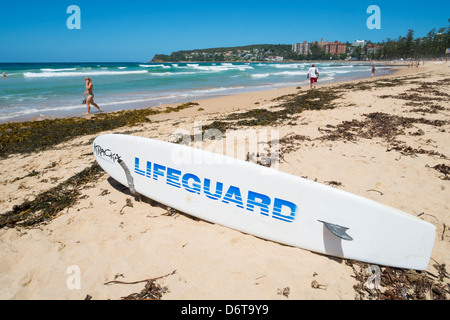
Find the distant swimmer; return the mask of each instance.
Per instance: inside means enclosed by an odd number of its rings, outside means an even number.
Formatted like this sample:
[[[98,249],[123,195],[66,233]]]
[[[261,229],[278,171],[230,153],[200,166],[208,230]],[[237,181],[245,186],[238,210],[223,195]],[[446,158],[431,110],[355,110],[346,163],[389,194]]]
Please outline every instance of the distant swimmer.
[[[102,112],[102,110],[94,101],[93,87],[92,80],[90,77],[85,77],[84,79],[86,83],[86,91],[83,95],[87,95],[86,103],[87,109],[87,113],[83,114],[86,115],[90,114],[90,106],[91,104],[96,107],[99,111],[100,112]]]
[[[7,77],[5,72],[2,73],[2,74],[5,79]]]
[[[308,71],[307,78],[311,79],[310,80],[310,88],[312,89],[314,83],[314,88],[316,88],[316,84],[319,77],[319,72],[317,68],[316,69],[315,64],[312,64],[312,66]]]

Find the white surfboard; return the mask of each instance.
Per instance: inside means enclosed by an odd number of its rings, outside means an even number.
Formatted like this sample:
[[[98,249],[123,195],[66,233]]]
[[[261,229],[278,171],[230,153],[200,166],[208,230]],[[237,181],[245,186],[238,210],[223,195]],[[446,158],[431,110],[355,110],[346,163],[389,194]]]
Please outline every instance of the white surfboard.
[[[136,192],[161,203],[196,217],[266,239],[324,254],[381,265],[422,270],[427,269],[435,238],[435,226],[406,213],[365,198],[334,188],[273,169],[203,150],[156,140],[126,135],[112,134],[97,137],[93,144],[94,155],[100,166],[114,179]]]

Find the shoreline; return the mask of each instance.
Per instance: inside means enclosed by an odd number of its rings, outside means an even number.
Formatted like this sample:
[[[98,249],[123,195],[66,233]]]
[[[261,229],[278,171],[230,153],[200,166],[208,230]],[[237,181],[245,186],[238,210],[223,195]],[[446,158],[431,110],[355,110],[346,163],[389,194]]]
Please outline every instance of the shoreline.
[[[160,112],[145,116],[149,120],[106,130],[101,133],[124,133],[172,142],[176,128],[193,132],[195,123],[223,125],[232,124],[235,131],[275,129],[279,134],[281,158],[278,170],[335,187],[402,210],[436,226],[436,238],[430,262],[425,272],[380,267],[383,275],[380,292],[371,291],[363,286],[369,275],[365,264],[318,254],[302,249],[278,244],[169,210],[166,206],[136,199],[123,187],[106,175],[75,183],[78,194],[74,203],[57,212],[43,223],[28,227],[18,224],[0,228],[0,299],[83,299],[88,295],[97,300],[121,298],[142,290],[145,283],[104,285],[113,280],[128,282],[170,275],[157,280],[164,300],[240,300],[297,300],[410,299],[448,299],[448,274],[444,267],[450,265],[450,219],[448,204],[450,157],[449,133],[450,129],[450,80],[449,63],[438,65],[428,63],[418,69],[399,68],[393,75],[318,85],[316,91],[319,109],[306,109],[300,103],[298,111],[268,122],[266,116],[278,113],[289,99],[308,96],[309,89],[292,87],[193,101],[197,104],[175,109],[176,104],[150,108]],[[90,167],[93,162],[92,141],[98,133],[78,135],[46,149],[20,154],[12,154],[0,159],[2,187],[0,191],[0,215],[33,199],[38,195],[57,187]],[[82,283],[77,290],[67,286],[72,266],[79,267]],[[56,134],[56,128],[49,127],[48,132]],[[259,109],[263,115],[249,113]],[[101,121],[94,114],[91,119]],[[79,117],[72,118],[74,125]]]
[[[235,103],[239,101],[247,101],[247,104],[261,103],[258,100],[268,100],[268,97],[277,96],[282,96],[298,92],[298,87],[304,87],[303,91],[310,90],[309,83],[302,86],[285,86],[273,89],[258,91],[254,91],[222,96],[189,101],[195,103],[206,104],[209,102],[216,102],[220,104],[224,111],[228,110],[231,111],[236,111],[245,106],[227,108],[227,105],[220,102],[230,98]],[[417,73],[424,70],[416,70],[415,72],[405,67],[398,67],[392,66],[392,73],[387,75],[376,75],[372,78],[369,76],[349,80],[347,79],[339,81],[333,81],[325,83],[317,82],[317,89],[338,85],[342,85],[360,82],[361,81],[369,81],[383,79],[390,79],[394,77],[403,76]],[[150,108],[155,110],[162,111],[167,108],[172,108],[184,102],[176,102],[178,103],[165,104]],[[251,98],[256,94],[260,96],[257,101]],[[267,99],[262,99],[261,97],[267,97]],[[116,111],[112,111],[113,114]]]
[[[270,85],[265,85],[260,87],[258,86],[253,86],[243,87],[241,93],[212,94],[211,96],[197,97],[191,97],[187,98],[179,97],[177,101],[170,103],[164,103],[153,106],[149,106],[144,103],[140,106],[126,106],[121,109],[114,108],[114,104],[110,107],[114,110],[108,111],[108,102],[106,106],[102,106],[101,101],[96,100],[105,112],[109,113],[114,112],[118,112],[126,110],[137,110],[141,109],[166,107],[189,102],[205,100],[214,98],[218,98],[242,94],[260,92],[275,90],[270,88]],[[63,110],[54,112],[54,115],[30,115],[18,116],[15,118],[7,121],[3,121],[0,123],[7,123],[33,121],[38,121],[42,120],[63,118],[82,117],[85,110],[85,106],[79,108],[84,111],[78,114],[75,112]],[[369,71],[366,75],[346,76],[323,80],[319,78],[318,86],[326,84],[333,84],[366,79],[370,79],[371,75]],[[386,71],[378,71],[378,73],[382,72],[392,74],[396,74],[401,67],[393,65],[386,65],[390,69]],[[309,87],[309,81],[306,77],[303,79],[297,79],[298,85],[296,86],[304,86]],[[292,87],[292,85],[279,83],[271,85],[276,88],[287,88]],[[92,114],[91,116],[98,114],[97,110],[91,107]],[[360,63],[346,62],[350,65]],[[387,76],[384,74],[382,75],[376,75],[376,77],[383,76]],[[231,86],[228,90],[234,90]],[[41,111],[42,113],[46,113],[46,111]],[[209,89],[201,89],[205,91]]]

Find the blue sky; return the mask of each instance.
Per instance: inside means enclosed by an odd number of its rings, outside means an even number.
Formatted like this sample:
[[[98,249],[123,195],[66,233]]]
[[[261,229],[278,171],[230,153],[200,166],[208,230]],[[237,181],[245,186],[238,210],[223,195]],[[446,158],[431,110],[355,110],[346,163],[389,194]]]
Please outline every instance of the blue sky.
[[[217,0],[205,1],[172,0],[106,1],[87,0],[27,1],[16,0],[0,2],[0,62],[147,62],[157,53],[170,54],[172,51],[253,44],[290,44],[298,42],[319,40],[323,37],[325,41],[353,41],[357,39],[371,40],[375,42],[406,35],[408,29],[414,29],[416,38],[424,36],[433,28],[447,27],[450,16],[450,0],[439,0],[430,2],[420,1],[371,0],[347,1],[287,1],[283,0],[271,1],[262,0],[256,1]],[[70,15],[66,11],[70,5],[78,5],[81,10],[81,30],[69,30],[65,24]],[[381,29],[369,30],[365,24],[370,15],[365,12],[370,5],[378,5],[381,10]]]

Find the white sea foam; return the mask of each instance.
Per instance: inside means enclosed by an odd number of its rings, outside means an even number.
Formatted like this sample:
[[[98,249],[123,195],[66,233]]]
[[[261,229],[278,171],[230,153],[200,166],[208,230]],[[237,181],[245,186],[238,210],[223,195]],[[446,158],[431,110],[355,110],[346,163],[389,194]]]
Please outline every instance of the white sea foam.
[[[153,73],[153,72],[149,74],[152,75],[157,76],[161,76],[182,75],[195,74],[198,72],[169,72]]]
[[[64,68],[58,69],[44,68],[39,70],[42,70],[40,71],[47,72],[52,72],[69,71],[74,71],[77,69],[75,68]]]
[[[188,64],[187,67],[197,70],[203,71],[214,72],[219,72],[233,70],[237,70],[241,71],[255,69],[251,66],[247,65],[236,65],[225,63],[220,64],[222,65],[201,66],[197,64]]]
[[[111,101],[102,103],[102,106],[106,106],[117,105],[126,104],[141,103],[156,100],[161,100],[166,99],[177,98],[177,95],[169,95],[167,96],[148,97],[138,98],[139,99],[121,100]]]
[[[140,67],[147,68],[163,68],[167,69],[171,68],[171,66],[167,66],[162,64],[157,64],[159,65],[139,65]]]
[[[202,89],[191,91],[194,93],[207,93],[220,92],[230,90],[242,89],[246,87],[241,86],[237,86],[235,87],[222,87],[216,88]]]
[[[262,74],[255,74],[251,75],[251,77],[256,78],[263,78],[268,77],[272,74],[268,73],[264,73]]]
[[[92,76],[110,76],[117,75],[138,74],[142,74],[149,73],[145,70],[138,70],[136,71],[93,71],[87,72],[89,71],[73,72],[44,72],[40,73],[30,72],[25,72],[24,75],[25,78],[41,78],[64,77],[69,77]]]
[[[251,75],[251,77],[256,78],[263,78],[271,76],[298,76],[307,74],[304,72],[306,71],[281,71],[283,72],[267,73],[255,74]]]
[[[162,101],[170,99],[174,99],[187,98],[209,96],[218,94],[222,94],[230,91],[234,91],[246,88],[241,86],[237,86],[235,87],[225,87],[207,88],[205,89],[173,91],[148,94],[138,94],[136,98],[132,99],[124,100],[115,99],[115,100],[106,101],[102,102],[101,106],[107,106],[127,104],[131,104],[142,103],[152,101]]]
[[[305,71],[284,71],[282,72],[274,73],[274,75],[281,76],[290,76],[305,75]]]
[[[355,67],[353,65],[343,66],[330,65],[326,66],[316,66],[320,69],[351,69]]]
[[[351,73],[355,71],[347,70],[335,70],[333,72],[338,74],[342,74]]]
[[[270,64],[267,66],[274,67],[280,69],[295,69],[304,68],[305,65],[303,64],[296,64],[298,63],[292,64],[286,64],[282,63],[284,64]]]
[[[41,114],[41,116],[43,112],[53,112],[51,113],[58,112],[72,110],[85,108],[85,106],[84,106],[80,104],[77,105],[73,105],[49,107],[35,108],[24,108],[13,112],[9,112],[6,114],[0,113],[0,120],[5,120],[12,119],[20,117],[27,117],[33,115]]]

